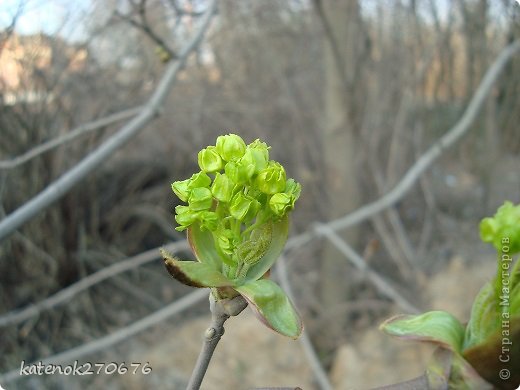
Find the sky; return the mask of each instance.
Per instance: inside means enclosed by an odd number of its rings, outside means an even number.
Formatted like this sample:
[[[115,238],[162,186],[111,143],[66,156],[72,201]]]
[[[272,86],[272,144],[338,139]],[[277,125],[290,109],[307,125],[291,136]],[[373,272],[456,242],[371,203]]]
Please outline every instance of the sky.
[[[21,34],[32,34],[40,32],[46,33],[50,35],[58,34],[71,41],[83,41],[87,36],[84,23],[85,15],[92,12],[94,0],[0,0],[0,31],[8,27],[21,4],[23,7],[23,12],[17,22],[16,31]],[[366,12],[372,12],[377,8],[376,5],[380,2],[384,4],[392,4],[392,1],[382,0],[362,0],[363,7]],[[448,10],[449,0],[435,0],[441,19],[445,20]],[[491,12],[500,3],[496,0],[490,2],[491,8]],[[512,2],[520,2],[520,0],[509,0]]]
[[[85,33],[83,23],[81,22],[85,15],[91,10],[92,4],[92,0],[0,0],[0,31],[10,25],[20,6],[24,7],[16,24],[16,31],[21,34],[31,34],[42,32],[52,35],[57,33],[73,41],[80,41],[85,38]]]

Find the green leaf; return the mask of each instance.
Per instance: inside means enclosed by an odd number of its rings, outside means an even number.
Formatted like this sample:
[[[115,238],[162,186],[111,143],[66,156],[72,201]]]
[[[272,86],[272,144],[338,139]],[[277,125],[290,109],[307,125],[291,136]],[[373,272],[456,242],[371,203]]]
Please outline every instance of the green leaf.
[[[467,325],[463,348],[466,349],[480,343],[487,338],[487,336],[495,330],[497,323],[497,316],[495,296],[492,285],[488,281],[482,288],[477,295],[473,303],[471,313],[470,319]]]
[[[443,311],[433,311],[418,315],[401,315],[388,319],[379,328],[390,335],[416,340],[432,342],[443,346],[451,350],[459,353],[461,352],[464,335],[464,328],[461,324],[455,317],[448,313]]]
[[[289,229],[289,221],[287,215],[280,220],[280,221],[273,223],[271,238],[271,242],[261,259],[253,266],[248,270],[246,277],[246,282],[260,279],[273,265],[280,256],[287,241]]]
[[[202,230],[199,223],[195,222],[187,229],[187,239],[195,256],[199,262],[210,265],[216,270],[221,270],[222,265],[222,261],[216,250],[212,232],[206,229]]]
[[[225,277],[225,276],[208,264],[192,261],[181,261],[176,259],[165,251],[161,250],[165,265],[168,271],[175,279],[184,284],[189,286],[202,288],[207,287],[224,287],[233,286],[233,283]]]
[[[506,317],[499,327],[484,340],[480,343],[464,350],[463,355],[464,359],[477,371],[480,376],[500,389],[512,389],[517,388],[520,381],[520,353],[520,317],[512,317],[510,318]],[[508,379],[501,378],[498,374],[507,369],[511,375]],[[473,388],[481,388],[479,387],[470,387]]]
[[[278,285],[272,281],[267,279],[261,279],[235,288],[249,303],[255,314],[265,325],[283,335],[296,339],[301,334],[303,327],[301,320],[293,305],[282,289]]]

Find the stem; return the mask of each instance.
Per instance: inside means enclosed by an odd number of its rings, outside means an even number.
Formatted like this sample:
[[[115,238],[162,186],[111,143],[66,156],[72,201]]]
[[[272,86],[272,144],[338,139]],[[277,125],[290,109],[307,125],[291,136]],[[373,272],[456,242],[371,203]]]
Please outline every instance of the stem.
[[[204,333],[204,339],[202,349],[199,355],[186,390],[198,390],[200,387],[215,349],[220,339],[224,333],[224,323],[229,317],[238,315],[248,304],[241,295],[231,299],[223,299],[216,301],[212,293],[210,296],[210,310],[212,314],[210,326]]]

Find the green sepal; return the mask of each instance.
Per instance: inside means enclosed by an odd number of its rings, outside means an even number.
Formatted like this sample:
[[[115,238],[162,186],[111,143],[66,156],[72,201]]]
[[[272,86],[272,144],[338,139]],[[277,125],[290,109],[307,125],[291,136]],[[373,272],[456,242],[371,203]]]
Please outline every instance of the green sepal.
[[[267,249],[259,261],[249,269],[245,278],[246,283],[249,281],[260,279],[274,264],[282,252],[287,241],[289,229],[289,220],[287,215],[278,221],[272,224],[271,241]]]
[[[464,336],[464,328],[460,322],[452,315],[443,311],[433,311],[417,315],[399,315],[386,320],[380,327],[385,333],[395,336],[415,340],[431,342],[440,345],[457,353],[461,353]]]
[[[189,286],[201,288],[210,287],[228,287],[233,286],[233,282],[228,279],[221,273],[215,269],[209,264],[193,261],[181,261],[175,258],[163,249],[160,250],[163,257],[165,265],[168,271],[175,279],[184,284]]]
[[[301,334],[303,327],[300,317],[293,305],[285,293],[277,284],[270,280],[266,279],[254,281],[235,288],[248,302],[257,317],[268,327],[283,335],[296,339]]]

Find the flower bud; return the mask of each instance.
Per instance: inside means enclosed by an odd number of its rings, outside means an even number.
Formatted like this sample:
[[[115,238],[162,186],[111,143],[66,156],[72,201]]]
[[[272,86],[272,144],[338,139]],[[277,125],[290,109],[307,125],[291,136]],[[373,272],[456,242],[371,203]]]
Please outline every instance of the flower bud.
[[[189,195],[189,190],[188,185],[190,181],[190,179],[185,179],[187,180],[180,181],[176,181],[172,183],[171,187],[173,191],[180,200],[186,203]]]
[[[195,188],[203,187],[208,188],[211,183],[211,179],[206,173],[202,172],[198,172],[198,173],[192,175],[192,176],[189,180],[188,185],[188,189],[191,190]]]
[[[520,205],[514,206],[512,202],[506,202],[501,206],[500,206],[493,218],[484,218],[480,224],[480,236],[483,241],[492,243],[497,251],[506,253],[505,249],[507,246],[507,252],[509,255],[513,255],[520,252]]]
[[[219,247],[220,251],[225,255],[229,256],[233,255],[234,247],[232,243],[233,234],[231,230],[227,229],[218,229],[215,235],[216,239],[216,243]]]
[[[197,212],[193,212],[188,206],[184,206],[180,205],[175,208],[176,213],[175,218],[176,222],[180,225],[175,230],[183,231],[197,220],[198,214]]]
[[[278,216],[283,216],[294,207],[291,205],[292,197],[285,193],[276,193],[271,197],[269,202],[269,206],[273,213]]]
[[[270,161],[267,167],[260,172],[256,178],[255,183],[258,189],[267,194],[275,194],[284,191],[286,186],[286,176],[284,168],[277,162],[273,161]]]
[[[254,172],[254,165],[248,165],[244,164],[240,161],[235,162],[231,161],[226,164],[225,169],[226,174],[234,183],[239,184],[243,184],[249,181],[252,176]]]
[[[235,184],[232,182],[228,176],[224,174],[216,173],[215,178],[211,187],[211,191],[213,195],[213,197],[220,201],[225,202],[229,202],[233,194],[233,189]]]
[[[190,193],[188,200],[189,204],[189,208],[193,211],[198,211],[207,210],[211,208],[213,202],[213,198],[211,192],[208,188],[204,188],[200,187],[201,188],[194,188]]]
[[[202,228],[207,229],[211,231],[215,231],[217,229],[218,225],[218,221],[219,219],[216,213],[211,211],[203,211],[199,214],[198,218],[201,223]]]
[[[248,166],[253,166],[253,175],[258,173],[262,170],[266,168],[269,160],[268,146],[262,142],[257,139],[254,142],[247,146],[244,156],[240,160],[240,162]]]
[[[255,199],[249,196],[239,192],[232,199],[229,208],[230,214],[236,219],[242,221],[248,221],[255,217],[258,212],[260,208],[260,203]]]
[[[293,206],[295,201],[299,198],[301,191],[301,185],[293,179],[289,178],[286,183],[286,186],[284,192],[287,194],[292,195],[290,196],[294,199],[293,202],[292,200]]]
[[[207,173],[216,172],[223,168],[223,163],[221,158],[217,151],[215,146],[209,146],[206,148],[201,150],[198,154],[198,164],[202,171]]]
[[[227,134],[229,135],[219,136],[216,141],[216,150],[225,161],[235,161],[242,157],[246,149],[245,143],[241,137],[235,134]]]

